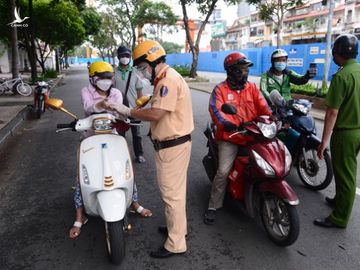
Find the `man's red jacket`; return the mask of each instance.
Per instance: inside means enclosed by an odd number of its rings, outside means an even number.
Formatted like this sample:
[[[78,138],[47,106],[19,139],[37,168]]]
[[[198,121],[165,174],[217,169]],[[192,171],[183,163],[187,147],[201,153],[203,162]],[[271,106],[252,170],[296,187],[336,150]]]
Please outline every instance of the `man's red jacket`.
[[[224,129],[224,124],[226,120],[238,126],[243,122],[248,122],[261,115],[271,115],[271,111],[265,99],[254,82],[246,82],[245,87],[241,90],[234,90],[230,89],[227,80],[216,85],[210,97],[209,106],[209,110],[212,119],[215,123],[217,127],[215,136],[216,140],[223,140],[238,144],[243,144],[252,139],[245,135],[239,135],[228,138],[234,132],[226,132]],[[236,115],[225,114],[225,113],[221,111],[221,107],[225,102],[236,107],[237,111]]]

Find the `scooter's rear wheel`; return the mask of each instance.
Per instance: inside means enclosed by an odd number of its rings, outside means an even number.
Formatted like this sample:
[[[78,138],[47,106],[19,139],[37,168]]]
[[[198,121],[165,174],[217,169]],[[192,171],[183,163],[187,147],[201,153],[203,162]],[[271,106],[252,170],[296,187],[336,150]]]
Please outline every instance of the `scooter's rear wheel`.
[[[333,171],[332,166],[331,159],[328,149],[324,153],[324,160],[319,160],[317,156],[317,149],[306,149],[299,155],[299,161],[297,165],[297,169],[301,180],[306,187],[313,190],[321,190],[326,188],[331,183],[333,176]]]
[[[43,113],[45,109],[45,105],[44,101],[42,97],[39,97],[37,101],[37,104],[36,115],[39,120],[41,118],[41,114]]]
[[[122,261],[125,255],[125,249],[124,228],[124,223],[122,219],[121,221],[113,222],[105,222],[105,234],[106,246],[108,255],[111,262],[115,264],[120,264]]]
[[[266,194],[261,201],[260,209],[260,213],[263,224],[266,231],[270,239],[276,244],[280,246],[288,246],[292,244],[297,240],[299,233],[299,220],[297,210],[295,206],[290,205],[286,203],[280,198],[274,194]]]

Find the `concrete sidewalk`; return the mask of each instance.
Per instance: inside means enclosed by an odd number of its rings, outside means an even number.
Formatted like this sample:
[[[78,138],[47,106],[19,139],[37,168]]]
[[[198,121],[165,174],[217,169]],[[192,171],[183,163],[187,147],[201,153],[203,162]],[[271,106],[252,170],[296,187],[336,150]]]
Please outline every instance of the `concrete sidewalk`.
[[[26,97],[16,94],[12,95],[5,93],[0,96],[0,147],[4,144],[9,137],[13,136],[15,131],[21,124],[21,123],[29,117],[32,108],[33,100],[33,95]],[[50,85],[50,93],[51,95],[51,90],[55,88],[61,80],[65,74],[61,74],[57,78],[53,80],[53,84]],[[1,77],[6,77],[5,74],[1,74]],[[26,80],[26,75],[21,77]]]

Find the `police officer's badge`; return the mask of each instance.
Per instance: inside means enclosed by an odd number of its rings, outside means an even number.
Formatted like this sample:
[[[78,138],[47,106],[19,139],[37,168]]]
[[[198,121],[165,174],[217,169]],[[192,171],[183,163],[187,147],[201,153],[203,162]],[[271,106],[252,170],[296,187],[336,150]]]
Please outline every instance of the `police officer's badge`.
[[[166,86],[162,86],[160,90],[160,95],[161,97],[165,97],[168,93],[168,88]]]

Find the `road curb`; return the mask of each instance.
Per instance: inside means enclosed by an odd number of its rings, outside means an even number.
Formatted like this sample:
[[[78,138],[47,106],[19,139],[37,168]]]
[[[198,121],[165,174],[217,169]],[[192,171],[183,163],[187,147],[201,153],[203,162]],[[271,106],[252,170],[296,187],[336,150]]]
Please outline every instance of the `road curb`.
[[[28,119],[29,114],[31,109],[30,106],[25,106],[22,110],[18,112],[16,116],[11,119],[1,130],[0,128],[0,147],[2,147],[9,137],[12,137],[16,131],[20,126],[24,120]]]

